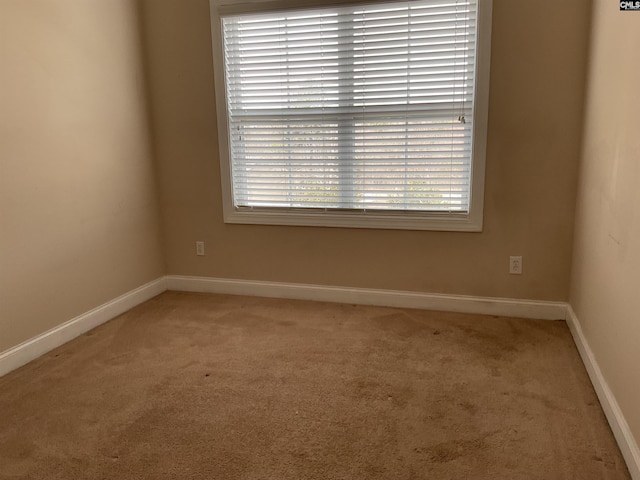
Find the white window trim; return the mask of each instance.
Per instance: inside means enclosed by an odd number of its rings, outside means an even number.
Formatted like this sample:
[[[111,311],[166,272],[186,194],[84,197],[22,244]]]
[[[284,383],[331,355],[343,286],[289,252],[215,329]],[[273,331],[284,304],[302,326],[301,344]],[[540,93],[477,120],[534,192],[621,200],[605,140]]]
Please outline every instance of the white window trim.
[[[478,28],[474,118],[474,133],[470,209],[470,213],[434,213],[398,212],[390,213],[332,210],[309,211],[302,209],[280,210],[266,210],[237,209],[233,206],[228,124],[226,109],[226,93],[222,44],[221,14],[242,13],[292,8],[311,8],[321,6],[372,2],[357,0],[350,1],[340,0],[246,0],[242,2],[235,0],[210,0],[211,24],[215,89],[224,223],[253,224],[381,229],[481,232],[483,227],[484,192],[488,113],[491,42],[492,0],[478,0]]]

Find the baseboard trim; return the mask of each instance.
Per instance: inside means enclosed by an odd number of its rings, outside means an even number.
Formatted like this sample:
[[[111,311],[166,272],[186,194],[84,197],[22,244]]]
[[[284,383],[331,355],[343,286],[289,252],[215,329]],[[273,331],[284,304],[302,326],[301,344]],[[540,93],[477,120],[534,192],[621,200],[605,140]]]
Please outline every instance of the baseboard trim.
[[[566,320],[582,359],[619,447],[628,467],[632,480],[640,480],[640,450],[637,443],[621,410],[613,393],[608,385],[586,338],[583,332],[580,322],[571,306],[568,306]]]
[[[0,377],[18,368],[90,330],[150,299],[166,290],[166,277],[161,277],[126,293],[39,335],[5,351],[0,354]]]
[[[161,277],[124,294],[14,347],[0,353],[0,377],[18,368],[90,330],[167,290],[229,294],[332,302],[435,310],[553,320],[564,319],[566,315],[566,304],[562,302],[549,302],[526,300],[385,290],[246,280],[171,275]]]
[[[566,303],[499,298],[413,292],[301,284],[216,278],[171,275],[166,277],[168,290],[255,296],[332,302],[434,310],[553,320],[564,320],[566,316]]]
[[[61,345],[167,290],[295,299],[394,307],[423,309],[551,320],[566,320],[579,352],[623,456],[626,462],[633,480],[640,480],[640,449],[616,400],[603,375],[583,332],[579,321],[571,306],[563,302],[551,302],[516,299],[441,294],[273,282],[188,276],[168,275],[157,279],[128,292],[21,344],[0,353],[0,377],[18,368]]]

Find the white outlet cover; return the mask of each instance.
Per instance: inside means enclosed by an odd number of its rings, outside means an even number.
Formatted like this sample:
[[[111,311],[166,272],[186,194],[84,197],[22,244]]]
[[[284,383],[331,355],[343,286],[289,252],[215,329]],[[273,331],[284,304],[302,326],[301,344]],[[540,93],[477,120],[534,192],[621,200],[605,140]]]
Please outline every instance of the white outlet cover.
[[[512,274],[522,274],[522,256],[510,256],[509,269],[509,273]]]

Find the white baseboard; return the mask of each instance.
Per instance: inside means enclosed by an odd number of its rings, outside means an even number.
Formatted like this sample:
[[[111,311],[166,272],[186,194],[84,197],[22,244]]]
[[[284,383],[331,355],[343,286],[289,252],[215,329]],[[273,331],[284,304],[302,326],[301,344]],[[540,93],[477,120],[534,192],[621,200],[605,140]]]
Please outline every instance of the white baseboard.
[[[613,393],[607,383],[584,334],[579,320],[572,308],[568,306],[566,320],[600,402],[622,454],[626,462],[632,479],[640,480],[640,450],[637,443],[621,410]]]
[[[370,305],[482,314],[553,320],[564,320],[566,316],[566,303],[485,297],[423,293],[415,292],[299,284],[200,277],[170,275],[166,277],[168,290],[256,296]]]
[[[5,351],[0,353],[0,376],[18,368],[48,352],[140,304],[150,299],[166,290],[166,277],[161,277],[126,293],[110,301],[72,319],[48,331]]]
[[[257,296],[396,307],[436,310],[554,320],[566,318],[566,303],[552,302],[411,292],[342,287],[200,277],[174,276],[161,277],[116,298],[31,339],[0,353],[0,377],[16,369],[88,331],[167,290],[171,290]]]
[[[615,398],[602,374],[575,314],[570,306],[563,302],[553,302],[499,298],[343,287],[187,276],[169,275],[155,280],[135,289],[0,354],[0,376],[17,368],[167,290],[256,296],[422,309],[552,320],[566,320],[609,423],[630,471],[633,480],[640,480],[640,451]]]

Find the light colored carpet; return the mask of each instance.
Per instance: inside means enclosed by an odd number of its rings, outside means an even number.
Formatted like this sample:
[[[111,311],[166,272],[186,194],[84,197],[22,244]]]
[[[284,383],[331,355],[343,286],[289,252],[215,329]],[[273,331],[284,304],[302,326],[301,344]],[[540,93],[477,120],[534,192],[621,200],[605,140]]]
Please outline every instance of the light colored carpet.
[[[412,310],[243,297],[167,292],[0,379],[0,479],[213,479],[280,480],[329,479],[380,480],[429,479],[625,479],[629,476],[565,323]]]

